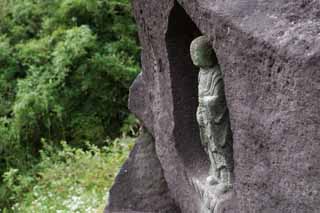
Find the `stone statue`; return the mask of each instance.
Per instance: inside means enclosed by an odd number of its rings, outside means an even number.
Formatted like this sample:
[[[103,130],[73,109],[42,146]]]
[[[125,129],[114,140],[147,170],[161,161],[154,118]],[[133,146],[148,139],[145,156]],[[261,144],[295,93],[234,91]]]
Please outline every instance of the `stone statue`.
[[[209,209],[214,209],[220,197],[232,190],[233,175],[232,133],[231,135],[229,116],[225,98],[223,77],[218,63],[213,50],[208,40],[205,36],[200,36],[193,41],[190,48],[191,56],[193,63],[200,68],[199,75],[199,82],[198,91],[199,105],[197,109],[197,119],[200,131],[201,142],[210,159],[210,168],[206,183],[202,193],[206,204]]]

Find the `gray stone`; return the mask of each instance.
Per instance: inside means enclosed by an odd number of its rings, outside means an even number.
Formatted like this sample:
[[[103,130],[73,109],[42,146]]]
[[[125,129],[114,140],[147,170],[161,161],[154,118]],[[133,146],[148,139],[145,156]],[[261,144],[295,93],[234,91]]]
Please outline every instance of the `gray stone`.
[[[288,212],[301,213],[318,212],[320,205],[320,106],[320,38],[320,4],[315,0],[285,0],[269,1],[247,0],[214,0],[181,0],[177,2],[170,0],[133,0],[134,10],[139,29],[139,35],[142,47],[142,73],[133,85],[130,97],[130,108],[139,118],[155,139],[155,148],[170,195],[181,212],[188,213],[202,212],[199,195],[192,183],[192,178],[204,179],[211,164],[201,145],[196,117],[198,101],[197,94],[197,68],[193,66],[189,53],[189,46],[192,40],[200,35],[206,35],[210,40],[224,77],[226,99],[230,114],[231,129],[233,133],[234,187],[236,198],[233,202],[225,204],[220,211],[230,212],[279,213]]]
[[[109,204],[105,211],[107,213],[143,213],[141,212],[150,213],[154,212],[161,213],[180,213],[169,194],[168,188],[165,180],[163,176],[162,168],[155,152],[154,141],[151,135],[145,130],[143,132],[137,141],[128,159],[121,169],[110,192],[109,200]]]
[[[224,202],[224,198],[231,199],[234,194],[232,190],[233,178],[233,149],[232,134],[230,126],[229,112],[226,103],[222,73],[210,43],[206,36],[200,36],[192,41],[190,48],[190,54],[194,65],[199,67],[198,88],[198,98],[199,104],[197,110],[197,121],[199,126],[201,143],[209,157],[210,162],[210,166],[205,184],[201,184],[201,180],[194,178],[192,180],[196,188],[200,193],[200,197],[205,208],[210,212],[218,211],[219,203]],[[224,196],[225,194],[229,194],[229,196]]]

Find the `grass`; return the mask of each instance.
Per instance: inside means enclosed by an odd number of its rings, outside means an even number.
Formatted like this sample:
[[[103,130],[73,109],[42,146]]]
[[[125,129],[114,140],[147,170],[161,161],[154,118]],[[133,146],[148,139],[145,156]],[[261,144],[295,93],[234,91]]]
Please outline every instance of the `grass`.
[[[5,183],[13,193],[9,199],[15,201],[11,209],[5,209],[1,212],[42,213],[71,213],[69,212],[80,213],[103,212],[106,202],[108,196],[108,192],[121,165],[124,163],[133,144],[134,138],[121,138],[109,143],[107,147],[99,148],[89,144],[87,151],[77,148],[73,148],[62,142],[62,148],[58,149],[47,145],[41,152],[41,161],[30,174],[21,174],[18,170],[12,169],[4,174]]]

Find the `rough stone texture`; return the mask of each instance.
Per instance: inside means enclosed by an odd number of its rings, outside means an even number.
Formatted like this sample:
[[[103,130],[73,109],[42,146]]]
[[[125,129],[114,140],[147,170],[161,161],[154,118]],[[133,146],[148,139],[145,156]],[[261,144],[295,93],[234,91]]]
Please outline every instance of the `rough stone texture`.
[[[137,141],[135,146],[128,159],[120,171],[110,192],[109,201],[110,205],[106,208],[105,212],[112,213],[132,213],[134,212],[139,213],[143,212],[174,213],[179,211],[169,194],[168,188],[165,179],[164,179],[161,166],[155,152],[154,140],[150,134],[144,131]]]
[[[319,0],[285,0],[269,1],[247,0],[180,0],[176,2],[172,0],[134,0],[134,10],[139,29],[139,35],[142,47],[142,61],[143,71],[132,87],[130,100],[130,108],[138,117],[155,138],[156,154],[160,162],[171,196],[182,212],[187,213],[201,212],[199,196],[190,182],[191,177],[203,178],[208,169],[208,160],[200,145],[198,126],[196,122],[197,92],[197,70],[192,64],[189,54],[190,41],[201,34],[207,35],[211,40],[221,68],[224,73],[225,89],[230,116],[234,142],[235,181],[234,186],[237,199],[237,208],[231,208],[226,212],[281,213],[285,212],[300,213],[318,212],[320,205],[320,88],[320,7]],[[145,197],[144,202],[153,202]]]

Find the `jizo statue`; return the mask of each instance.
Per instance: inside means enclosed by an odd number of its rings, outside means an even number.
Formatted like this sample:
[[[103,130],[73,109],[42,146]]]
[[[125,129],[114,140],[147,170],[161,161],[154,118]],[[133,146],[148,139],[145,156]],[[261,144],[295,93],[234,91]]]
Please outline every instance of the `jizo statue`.
[[[222,195],[228,192],[232,189],[233,175],[232,135],[230,127],[229,114],[226,103],[224,88],[223,77],[217,59],[208,39],[204,36],[200,36],[193,41],[190,48],[192,60],[195,66],[200,68],[198,79],[199,78],[198,92],[199,104],[197,110],[197,119],[200,131],[201,142],[210,160],[210,168],[206,182],[203,196],[207,199],[206,204],[209,209],[215,208],[216,202],[208,201],[210,192],[218,200],[220,195]]]

